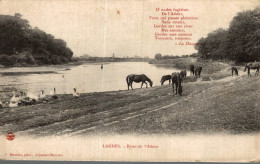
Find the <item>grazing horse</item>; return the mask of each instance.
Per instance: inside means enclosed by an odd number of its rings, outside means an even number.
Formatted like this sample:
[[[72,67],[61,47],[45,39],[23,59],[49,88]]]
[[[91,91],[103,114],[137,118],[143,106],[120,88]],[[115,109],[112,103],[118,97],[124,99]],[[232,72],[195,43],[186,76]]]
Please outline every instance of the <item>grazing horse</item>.
[[[186,70],[182,70],[180,73],[180,74],[182,78],[182,82],[183,84],[183,80],[185,76],[186,78],[187,74]]]
[[[235,75],[238,76],[238,71],[236,67],[231,67],[232,75],[233,76],[234,71],[235,73]]]
[[[169,85],[171,82],[171,75],[166,75],[162,76],[160,83],[161,81],[161,85],[163,85],[164,82],[168,80],[169,80]]]
[[[128,91],[129,89],[129,87],[130,85],[133,90],[132,85],[132,83],[135,82],[137,83],[142,82],[141,87],[142,88],[144,82],[146,84],[146,88],[147,88],[147,84],[146,82],[147,80],[152,88],[153,82],[144,74],[139,75],[131,74],[132,75],[128,75],[126,78],[127,83],[128,87]]]
[[[201,66],[197,66],[195,69],[195,76],[200,78],[201,70],[202,72],[202,67]]]
[[[176,95],[180,94],[178,95],[182,96],[182,88],[181,84],[182,78],[180,74],[180,73],[175,72],[173,73],[172,74],[172,81],[173,95],[174,93],[174,84],[175,86],[175,93],[176,91],[175,95]]]
[[[182,70],[180,73],[180,74],[182,77],[182,78],[187,76],[187,74],[186,70]]]
[[[194,67],[195,69],[194,65],[190,65],[190,75],[192,75],[194,76],[195,71],[194,73]]]
[[[248,76],[251,76],[250,71],[250,69],[256,69],[255,77],[256,76],[259,74],[260,64],[260,62],[249,62],[251,63],[247,63],[246,62],[244,71],[246,71],[247,68],[248,70]]]

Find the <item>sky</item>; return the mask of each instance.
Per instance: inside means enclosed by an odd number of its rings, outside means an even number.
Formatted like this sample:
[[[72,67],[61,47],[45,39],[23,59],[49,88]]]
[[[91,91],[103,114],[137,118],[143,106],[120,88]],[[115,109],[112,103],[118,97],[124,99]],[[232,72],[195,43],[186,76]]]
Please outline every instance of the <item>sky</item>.
[[[184,21],[188,24],[194,26],[190,29],[185,29],[187,33],[192,33],[190,43],[196,43],[202,37],[206,37],[208,33],[219,28],[227,29],[230,22],[237,13],[245,10],[252,9],[260,5],[259,0],[201,0],[132,0],[39,0],[0,0],[0,14],[9,15],[13,15],[16,13],[20,13],[24,19],[27,19],[32,27],[37,27],[42,30],[53,35],[57,38],[65,40],[69,48],[74,52],[74,56],[79,56],[86,54],[93,56],[100,56],[109,57],[114,54],[117,57],[127,57],[140,56],[153,58],[156,53],[172,55],[176,56],[185,55],[197,52],[192,45],[179,45],[179,41],[165,40],[155,40],[154,36],[155,32],[161,33],[159,29],[154,28],[154,24],[162,25],[160,20],[151,20],[148,16],[156,16],[161,17],[161,13],[155,10],[157,8],[161,9],[170,8],[184,8],[190,11],[184,12],[185,16],[189,16],[198,17],[198,20]]]

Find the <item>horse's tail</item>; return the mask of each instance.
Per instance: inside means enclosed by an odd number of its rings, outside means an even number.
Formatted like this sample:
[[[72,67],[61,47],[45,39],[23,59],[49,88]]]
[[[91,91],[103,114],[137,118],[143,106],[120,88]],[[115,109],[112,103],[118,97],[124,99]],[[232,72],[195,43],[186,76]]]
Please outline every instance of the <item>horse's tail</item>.
[[[130,76],[129,74],[126,78],[127,85],[129,86],[129,76]]]

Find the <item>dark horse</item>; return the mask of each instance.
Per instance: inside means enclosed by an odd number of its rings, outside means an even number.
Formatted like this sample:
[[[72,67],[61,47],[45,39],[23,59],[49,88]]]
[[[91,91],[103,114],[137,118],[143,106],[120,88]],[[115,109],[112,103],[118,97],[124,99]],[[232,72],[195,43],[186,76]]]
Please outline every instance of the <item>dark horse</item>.
[[[194,67],[195,69],[194,65],[190,65],[190,75],[194,75],[195,71],[194,73]]]
[[[169,85],[171,82],[171,75],[166,75],[162,76],[160,83],[161,81],[161,85],[163,85],[164,82],[168,80],[169,80]]]
[[[234,72],[237,77],[238,75],[238,71],[236,67],[231,67],[232,75],[233,76]]]
[[[183,83],[183,79],[187,76],[187,74],[186,70],[182,70],[180,73],[182,79],[182,83]]]
[[[142,88],[144,82],[146,84],[146,88],[147,88],[147,84],[146,82],[147,80],[152,88],[153,82],[144,74],[139,75],[131,74],[132,75],[128,75],[126,78],[127,83],[128,87],[128,91],[129,89],[129,87],[130,85],[133,90],[132,85],[132,83],[135,82],[137,83],[142,82],[141,87]]]
[[[175,95],[176,95],[180,94],[178,95],[182,96],[182,88],[181,84],[182,78],[180,74],[180,73],[175,72],[173,73],[172,74],[172,81],[173,95],[174,93],[174,84],[175,86],[175,93],[176,91]]]
[[[182,70],[180,73],[180,74],[182,77],[183,78],[187,76],[187,74],[186,70]]]
[[[246,62],[244,71],[246,71],[247,68],[248,70],[248,76],[251,76],[250,71],[250,69],[256,69],[255,77],[256,76],[259,74],[260,64],[260,62],[249,62],[251,63],[247,63]]]
[[[194,73],[195,71],[195,76],[197,77],[201,77],[200,76],[202,70],[202,67],[200,66],[198,66],[196,67]]]

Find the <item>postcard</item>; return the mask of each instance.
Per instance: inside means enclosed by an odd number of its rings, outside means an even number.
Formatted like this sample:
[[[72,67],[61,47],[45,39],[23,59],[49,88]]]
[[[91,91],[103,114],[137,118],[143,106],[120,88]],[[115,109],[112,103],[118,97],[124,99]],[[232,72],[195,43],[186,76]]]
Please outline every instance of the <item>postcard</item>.
[[[193,162],[197,161],[208,162],[256,162],[260,160],[260,74],[260,0],[232,0],[228,1],[216,0],[110,0],[0,0],[0,160],[101,161]]]

